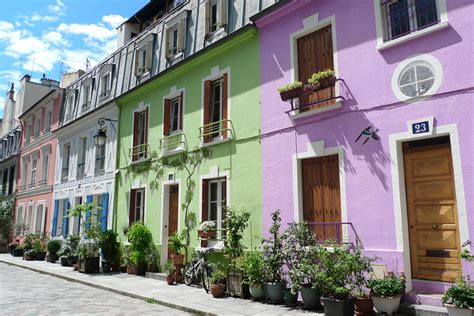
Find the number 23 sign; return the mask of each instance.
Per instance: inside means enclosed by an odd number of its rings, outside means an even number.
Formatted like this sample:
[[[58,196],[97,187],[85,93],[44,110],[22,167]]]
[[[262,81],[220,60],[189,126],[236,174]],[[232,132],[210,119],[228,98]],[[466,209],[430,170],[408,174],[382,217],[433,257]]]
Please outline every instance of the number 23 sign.
[[[433,125],[434,117],[426,117],[428,118],[423,118],[412,120],[407,122],[409,132],[413,135],[422,134],[432,134],[433,132]]]

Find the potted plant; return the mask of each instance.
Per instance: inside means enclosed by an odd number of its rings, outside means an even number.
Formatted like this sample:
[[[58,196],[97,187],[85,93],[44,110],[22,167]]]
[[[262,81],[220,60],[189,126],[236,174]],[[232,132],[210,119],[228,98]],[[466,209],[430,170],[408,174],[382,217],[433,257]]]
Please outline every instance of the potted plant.
[[[99,239],[98,239],[100,250],[100,254],[102,258],[102,268],[103,272],[110,272],[112,269],[112,265],[117,263],[118,258],[117,255],[119,251],[119,244],[117,241],[118,234],[111,230],[107,230],[99,233]]]
[[[328,87],[330,86],[334,86],[336,81],[335,72],[335,71],[330,69],[326,69],[312,74],[312,76],[308,79],[308,83],[314,86],[319,89],[323,89]]]
[[[227,293],[232,296],[243,297],[245,292],[244,288],[243,275],[240,265],[244,253],[245,247],[242,241],[244,232],[249,223],[250,213],[244,209],[240,210],[240,211],[234,208],[226,208],[226,215],[225,223],[226,231],[226,237],[224,251],[225,255],[229,257],[229,269],[227,279]]]
[[[24,252],[24,260],[31,261],[36,259],[36,250],[34,249],[29,249],[25,251]]]
[[[370,279],[368,282],[368,287],[370,291],[375,308],[378,313],[385,313],[390,315],[398,310],[400,303],[401,297],[405,291],[405,283],[393,273],[390,273],[382,279]]]
[[[127,234],[127,237],[130,243],[130,258],[132,265],[133,272],[137,275],[145,275],[147,266],[147,259],[148,253],[150,246],[153,242],[152,234],[148,228],[144,224],[140,222],[135,222],[130,228]]]
[[[353,250],[353,254],[354,258],[352,270],[353,271],[352,278],[352,282],[354,287],[354,291],[355,301],[354,300],[355,313],[358,315],[369,315],[373,313],[374,305],[369,293],[366,292],[367,284],[367,277],[373,270],[371,264],[375,259],[373,259],[363,256],[361,251],[358,247]]]
[[[72,265],[77,263],[79,258],[79,256],[78,252],[79,248],[80,236],[75,234],[69,234],[66,240],[66,245],[65,250],[67,250],[65,255],[66,259],[67,265],[72,266]]]
[[[473,287],[469,276],[464,277],[460,274],[455,283],[447,290],[442,299],[442,301],[448,312],[450,316],[470,316],[474,315],[474,287]],[[474,257],[469,250],[465,248],[461,254],[461,259],[470,262],[474,261]],[[463,243],[462,247],[466,247],[472,245],[470,240]]]
[[[99,272],[99,263],[100,265],[99,256],[99,248],[98,243],[94,242],[86,242],[88,243],[83,243],[79,245],[78,251],[79,255],[79,271],[87,274],[91,273],[95,273]]]
[[[46,239],[40,239],[38,235],[38,238],[36,239],[33,247],[36,251],[36,259],[40,261],[44,261],[45,260],[47,247],[46,246]]]
[[[223,263],[219,262],[220,263],[215,263],[211,265],[212,267],[212,271],[210,279],[209,277],[210,285],[210,291],[213,297],[216,298],[220,298],[224,296],[225,292],[226,271],[226,267]]]
[[[294,82],[286,85],[278,89],[282,101],[285,101],[299,97],[304,91],[303,83],[299,81]]]
[[[265,298],[264,279],[264,260],[262,252],[257,250],[249,252],[245,254],[242,261],[241,268],[243,272],[243,278],[245,283],[249,285],[249,289],[251,297],[256,300],[261,300]]]
[[[200,224],[200,226],[198,232],[198,236],[200,239],[201,247],[207,247],[209,239],[217,237],[216,236],[216,223],[213,221],[205,221]]]
[[[168,239],[168,246],[171,250],[172,254],[172,260],[173,264],[175,267],[184,265],[183,264],[184,260],[183,250],[185,246],[182,240],[183,240],[182,236],[179,235],[178,232],[174,232]]]
[[[171,262],[167,262],[165,266],[163,268],[166,274],[166,280],[168,285],[172,285],[175,284],[175,273],[174,268]]]
[[[9,247],[11,255],[15,257],[19,257],[23,256],[23,248],[20,243],[19,241],[15,241],[11,243],[10,242]]]
[[[48,252],[47,255],[47,261],[53,263],[55,263],[59,258],[58,253],[61,248],[61,241],[57,240],[50,240],[49,242],[48,240],[47,247]]]
[[[276,210],[271,214],[272,220],[272,224],[269,230],[271,236],[266,240],[264,242],[264,260],[265,274],[267,279],[266,286],[267,297],[268,301],[274,304],[280,304],[284,302],[284,286],[282,280],[282,268],[284,261],[282,250],[282,237],[280,234],[281,219],[280,214],[280,210]]]
[[[160,257],[159,248],[155,245],[152,242],[148,251],[148,256],[147,260],[148,262],[148,266],[147,270],[150,272],[155,273],[160,271],[159,267]]]

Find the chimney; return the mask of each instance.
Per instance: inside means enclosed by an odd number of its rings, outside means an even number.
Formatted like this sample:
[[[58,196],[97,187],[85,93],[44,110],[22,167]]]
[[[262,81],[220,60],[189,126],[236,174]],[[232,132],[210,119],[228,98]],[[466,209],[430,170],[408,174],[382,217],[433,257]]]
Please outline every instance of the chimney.
[[[31,75],[27,74],[26,74],[22,77],[21,81],[29,82],[31,78]]]
[[[11,86],[11,88],[8,94],[8,97],[10,101],[14,101],[14,83],[12,83]]]

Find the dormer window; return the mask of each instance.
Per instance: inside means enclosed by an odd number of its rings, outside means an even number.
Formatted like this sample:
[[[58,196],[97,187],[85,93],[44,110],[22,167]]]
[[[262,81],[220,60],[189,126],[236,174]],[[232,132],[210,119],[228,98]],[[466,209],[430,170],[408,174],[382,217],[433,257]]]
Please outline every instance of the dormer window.
[[[217,31],[225,27],[227,23],[227,0],[205,0],[205,21],[206,35],[212,35]]]
[[[71,90],[67,93],[66,98],[66,107],[65,105],[66,111],[66,120],[68,120],[72,118],[74,113],[75,98],[76,94],[76,90]]]
[[[185,47],[185,33],[186,23],[185,12],[182,14],[170,21],[165,24],[167,24],[166,29],[166,58],[171,59],[178,57],[184,51]]]
[[[152,62],[152,50],[154,38],[155,34],[150,34],[144,39],[137,43],[137,48],[135,56],[135,76],[139,77],[147,73],[151,70]]]
[[[91,103],[93,87],[94,78],[89,78],[84,81],[82,91],[82,110],[85,110],[89,108]]]
[[[101,101],[110,97],[112,90],[113,76],[114,64],[107,64],[103,65],[100,71],[99,94],[99,98]]]

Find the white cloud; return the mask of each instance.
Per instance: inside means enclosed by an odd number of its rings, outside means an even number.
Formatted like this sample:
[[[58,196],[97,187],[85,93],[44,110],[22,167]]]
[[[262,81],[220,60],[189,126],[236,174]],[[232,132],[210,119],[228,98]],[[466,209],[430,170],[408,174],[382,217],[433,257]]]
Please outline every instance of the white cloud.
[[[35,22],[40,22],[38,21],[45,22],[53,22],[58,20],[58,16],[55,16],[41,15],[37,13],[34,13],[29,20]]]
[[[71,24],[61,23],[57,30],[64,33],[69,34],[81,35],[85,35],[89,38],[95,39],[103,41],[115,36],[117,34],[112,30],[108,29],[102,26],[95,24],[79,24],[75,23]]]
[[[52,31],[53,32],[49,32],[44,35],[43,36],[43,40],[53,44],[63,45],[67,44],[65,40],[63,38],[61,33]]]
[[[48,12],[54,14],[61,15],[65,15],[66,6],[65,5],[61,0],[57,0],[55,5],[48,5],[47,8]]]
[[[112,14],[114,15],[110,15],[104,16],[102,17],[102,21],[105,23],[107,23],[114,28],[116,28],[123,23],[126,19],[123,17],[119,15],[116,15]]]
[[[9,39],[11,35],[11,33],[14,29],[14,28],[13,24],[4,21],[0,21],[0,41],[3,40]]]

